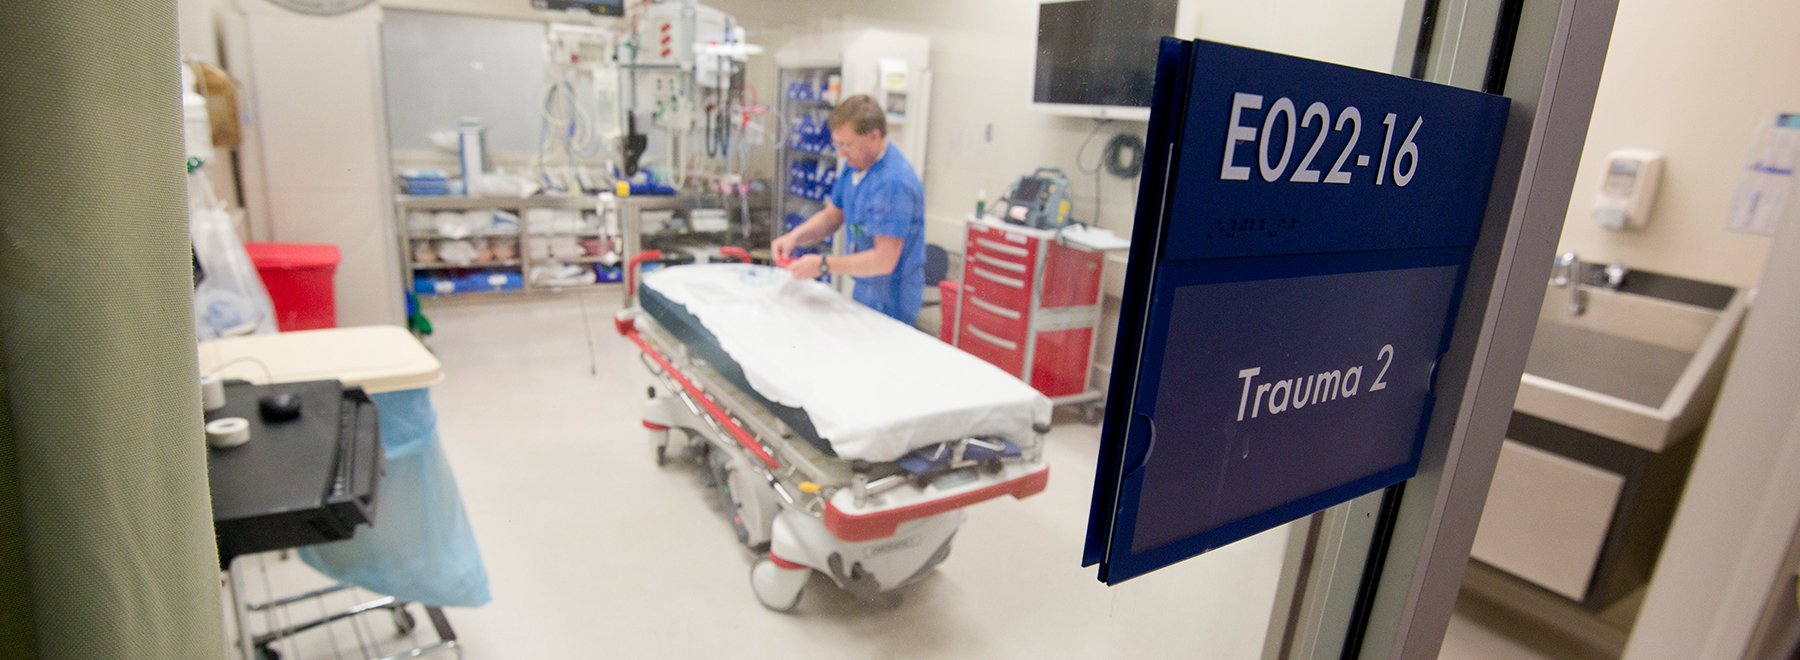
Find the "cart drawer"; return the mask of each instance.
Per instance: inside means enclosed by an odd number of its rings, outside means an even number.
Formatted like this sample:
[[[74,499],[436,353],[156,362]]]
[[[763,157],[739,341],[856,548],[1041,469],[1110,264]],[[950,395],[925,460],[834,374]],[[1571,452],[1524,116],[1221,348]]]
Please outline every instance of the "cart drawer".
[[[1022,376],[1024,349],[1024,343],[1003,337],[1003,333],[995,329],[979,327],[965,316],[962,322],[959,337],[959,347],[965,351],[988,362],[1017,377]]]
[[[1007,241],[1003,238],[975,237],[970,241],[973,247],[971,251],[990,255],[994,257],[1021,264],[1027,264],[1033,261],[1035,257],[1034,245],[1030,242],[1022,244]]]
[[[969,263],[973,266],[979,266],[1007,276],[1027,280],[1031,279],[1033,269],[1030,264],[1020,262],[1005,256],[999,256],[988,250],[978,248],[970,252]]]
[[[1086,390],[1093,340],[1093,330],[1089,328],[1039,332],[1035,343],[1030,384],[1047,397],[1058,397],[1082,393]]]
[[[1035,263],[1040,242],[1028,236],[990,227],[971,225],[968,233],[965,252],[971,255],[979,253],[1028,267]]]
[[[991,302],[984,297],[985,289],[971,288],[962,301],[961,314],[971,322],[1003,339],[1021,343],[1026,335],[1030,317],[1023,312]]]
[[[964,285],[968,291],[973,292],[987,302],[1002,308],[1024,314],[1030,310],[1031,298],[1031,280],[1010,272],[996,269],[971,260],[965,268]]]

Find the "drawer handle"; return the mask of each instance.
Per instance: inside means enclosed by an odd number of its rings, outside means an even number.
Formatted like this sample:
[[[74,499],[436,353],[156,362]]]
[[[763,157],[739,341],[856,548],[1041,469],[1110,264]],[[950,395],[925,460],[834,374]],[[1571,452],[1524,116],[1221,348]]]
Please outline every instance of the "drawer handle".
[[[971,325],[965,324],[964,328],[973,336],[994,345],[1009,351],[1014,351],[1018,349],[1018,343],[997,337]]]
[[[992,241],[985,238],[977,238],[976,242],[978,246],[1000,253],[1023,258],[1029,256],[1029,250],[1023,248]]]
[[[987,265],[1015,272],[1023,275],[1027,270],[1026,265],[1009,262],[979,252],[975,254],[976,260]]]
[[[969,302],[979,308],[992,314],[1013,320],[1019,320],[1023,317],[1019,311],[1003,308],[971,295],[968,299]]]
[[[973,274],[993,282],[1016,289],[1025,289],[1025,282],[1020,279],[1008,277],[977,267],[972,269]]]

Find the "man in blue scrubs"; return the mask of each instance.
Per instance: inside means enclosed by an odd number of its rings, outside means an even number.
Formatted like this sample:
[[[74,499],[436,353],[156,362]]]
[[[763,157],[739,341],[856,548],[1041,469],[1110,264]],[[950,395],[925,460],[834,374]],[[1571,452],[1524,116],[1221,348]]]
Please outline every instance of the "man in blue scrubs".
[[[885,112],[870,96],[858,95],[842,101],[826,120],[839,156],[851,170],[840,174],[823,209],[790,232],[771,242],[772,254],[798,279],[813,279],[824,273],[855,278],[854,299],[910,326],[916,320],[922,304],[924,281],[924,199],[922,183],[904,155],[887,138]],[[817,242],[833,234],[841,226],[847,227],[849,255],[806,255],[787,263],[797,245]]]

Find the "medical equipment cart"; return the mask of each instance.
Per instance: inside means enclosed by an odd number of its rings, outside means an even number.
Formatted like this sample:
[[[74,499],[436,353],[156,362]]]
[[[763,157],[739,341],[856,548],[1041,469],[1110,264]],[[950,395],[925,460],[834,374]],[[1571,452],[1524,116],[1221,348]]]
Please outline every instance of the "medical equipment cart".
[[[954,345],[1022,379],[1057,404],[1081,406],[1084,421],[1098,422],[1103,393],[1090,381],[1102,310],[1102,279],[1107,252],[1129,246],[1113,235],[1076,226],[1051,231],[1013,224],[991,217],[968,217],[963,272],[953,308],[945,310],[948,340]]]
[[[355,647],[363,657],[398,658],[447,651],[459,657],[462,649],[442,609],[357,587],[330,575],[320,576],[294,563],[276,561],[269,552],[347,537],[349,529],[325,538],[309,538],[292,530],[326,529],[315,521],[288,525],[269,534],[270,523],[247,529],[246,524],[294,515],[283,508],[264,505],[241,516],[220,505],[221,489],[234,489],[266,501],[268,485],[248,490],[239,483],[261,483],[285,471],[258,462],[272,459],[291,466],[293,458],[260,455],[276,449],[294,453],[293,439],[254,432],[248,445],[215,452],[211,473],[222,562],[231,601],[236,646],[244,659],[271,659],[325,642],[334,656]],[[271,392],[307,392],[301,416],[327,411],[318,382],[350,389],[344,397],[368,410],[358,418],[370,437],[375,433],[371,398],[384,407],[382,416],[416,424],[381,425],[381,439],[357,444],[358,451],[372,451],[378,466],[387,452],[379,496],[354,501],[372,511],[378,504],[383,513],[358,518],[340,513],[335,517],[376,524],[356,531],[353,543],[377,540],[383,521],[394,527],[386,535],[440,524],[447,506],[460,516],[460,497],[434,491],[435,498],[456,500],[425,514],[407,511],[410,491],[405,476],[417,473],[421,458],[439,452],[434,435],[423,445],[409,426],[435,426],[435,417],[427,407],[396,405],[423,399],[426,388],[442,380],[441,364],[403,327],[373,326],[314,330],[214,340],[200,343],[198,354],[201,371],[252,384],[228,386],[225,412],[254,419],[259,395]],[[271,580],[271,573],[296,571],[302,576],[329,582],[293,595],[276,593],[276,588],[297,589],[291,580]],[[399,635],[381,635],[361,615],[386,611]],[[412,451],[397,457],[389,446],[396,441],[413,443]],[[421,609],[430,627],[420,627],[412,611]],[[339,426],[315,418],[308,426]],[[236,477],[220,472],[234,470],[248,474]],[[322,456],[341,455],[342,451],[325,451]]]

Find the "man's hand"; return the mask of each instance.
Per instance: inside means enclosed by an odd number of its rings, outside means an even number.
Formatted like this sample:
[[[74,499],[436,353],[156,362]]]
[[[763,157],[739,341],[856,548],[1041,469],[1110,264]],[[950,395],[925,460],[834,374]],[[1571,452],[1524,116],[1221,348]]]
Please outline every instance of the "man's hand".
[[[770,245],[772,256],[775,262],[780,263],[784,262],[790,259],[794,250],[796,249],[798,242],[797,237],[791,232],[773,240]]]
[[[821,256],[814,254],[808,254],[795,259],[785,267],[796,279],[809,280],[820,276]]]

